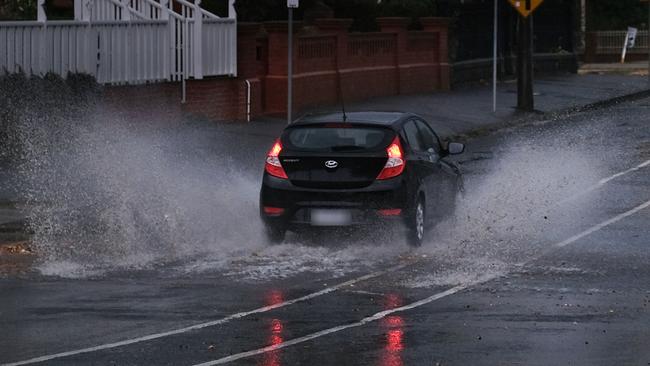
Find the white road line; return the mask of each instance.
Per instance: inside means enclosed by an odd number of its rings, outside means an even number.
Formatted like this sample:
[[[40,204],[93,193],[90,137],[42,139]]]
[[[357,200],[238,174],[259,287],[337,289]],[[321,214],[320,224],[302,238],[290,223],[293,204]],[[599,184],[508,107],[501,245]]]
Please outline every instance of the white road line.
[[[194,365],[192,366],[209,366],[223,364],[245,358],[262,354],[306,342],[321,337],[348,329],[361,326],[381,319],[394,313],[401,312],[419,307],[449,296],[479,284],[487,282],[502,276],[498,274],[490,274],[466,284],[462,284],[413,303],[400,307],[380,312],[354,323],[339,326],[323,330],[304,336],[296,338],[274,345],[235,354],[212,361]],[[647,202],[590,228],[570,238],[553,245],[555,247],[563,247],[573,243],[591,234],[634,214],[646,208],[650,207],[650,201]]]
[[[574,200],[578,198],[595,190],[600,188],[611,181],[615,179],[633,172],[635,172],[643,168],[650,166],[650,160],[648,160],[634,167],[602,179],[595,184],[586,188],[579,193],[558,202],[557,204],[561,205]]]
[[[646,208],[650,207],[650,201],[648,201],[643,204],[603,222],[590,228],[563,241],[554,245],[557,247],[563,247],[568,245],[605,227],[617,222],[638,212]]]
[[[467,288],[469,285],[460,285],[431,296],[425,299],[400,307],[380,312],[354,323],[339,326],[327,329],[274,345],[254,350],[231,355],[220,359],[195,365],[193,366],[208,366],[222,364],[257,355],[273,351],[306,342],[310,340],[351,328],[362,326],[366,324],[383,318],[393,313],[407,310],[415,308],[456,293]],[[479,283],[478,281],[471,284],[473,285]],[[494,278],[492,277],[483,281],[486,281]]]
[[[377,271],[324,289],[304,296],[289,300],[280,303],[230,315],[218,320],[198,324],[187,327],[169,331],[116,342],[75,350],[42,356],[26,360],[3,364],[0,364],[0,366],[16,366],[37,363],[70,356],[120,347],[142,342],[149,341],[211,327],[222,324],[251,315],[266,312],[291,305],[325,295],[351,285],[387,274],[417,263],[419,259],[415,259],[408,262],[397,265],[381,271]]]

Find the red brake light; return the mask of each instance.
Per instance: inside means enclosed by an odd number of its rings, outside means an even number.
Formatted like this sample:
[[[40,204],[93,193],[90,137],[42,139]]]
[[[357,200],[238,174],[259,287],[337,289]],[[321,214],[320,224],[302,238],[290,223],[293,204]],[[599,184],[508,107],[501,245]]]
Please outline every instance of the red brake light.
[[[272,207],[268,206],[264,206],[263,209],[264,213],[270,216],[278,216],[283,214],[285,210],[283,209],[285,208]]]
[[[392,143],[388,146],[387,151],[388,159],[384,167],[376,179],[383,180],[392,178],[400,175],[404,170],[405,166],[405,162],[403,159],[403,152],[399,138],[399,136],[396,136]]]
[[[382,216],[397,216],[401,215],[402,211],[401,209],[382,209],[377,212]]]
[[[276,177],[284,179],[288,179],[287,175],[283,168],[279,159],[279,155],[282,149],[281,141],[278,139],[270,150],[267,155],[265,167],[265,171],[269,174]]]

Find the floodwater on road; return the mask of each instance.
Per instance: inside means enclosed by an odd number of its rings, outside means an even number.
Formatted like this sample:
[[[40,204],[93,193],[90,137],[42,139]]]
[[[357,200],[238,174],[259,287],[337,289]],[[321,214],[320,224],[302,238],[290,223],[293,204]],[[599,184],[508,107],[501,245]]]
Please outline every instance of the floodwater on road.
[[[367,268],[372,268],[408,255],[427,255],[450,259],[462,258],[465,263],[475,262],[479,271],[486,265],[502,267],[534,254],[536,243],[548,227],[560,225],[572,227],[577,217],[584,221],[590,207],[572,202],[570,210],[556,210],[559,203],[593,185],[627,156],[613,156],[610,139],[616,126],[594,113],[577,125],[536,126],[522,131],[509,131],[468,143],[468,152],[459,159],[465,174],[466,194],[458,198],[457,210],[433,231],[423,249],[409,250],[398,233],[327,233],[331,240],[321,238],[315,242],[291,234],[283,245],[271,246],[263,239],[257,204],[263,156],[271,139],[257,136],[235,136],[212,125],[194,121],[181,123],[153,115],[150,121],[133,121],[127,115],[120,118],[100,109],[94,109],[91,118],[69,123],[61,130],[61,124],[39,124],[40,133],[28,145],[25,164],[18,168],[25,198],[36,205],[29,220],[34,233],[32,245],[37,254],[34,268],[43,275],[77,278],[101,276],[106,273],[154,269],[183,275],[194,272],[216,271],[238,278],[253,280],[287,277],[300,272],[317,272],[341,275]],[[33,120],[23,128],[35,128]]]

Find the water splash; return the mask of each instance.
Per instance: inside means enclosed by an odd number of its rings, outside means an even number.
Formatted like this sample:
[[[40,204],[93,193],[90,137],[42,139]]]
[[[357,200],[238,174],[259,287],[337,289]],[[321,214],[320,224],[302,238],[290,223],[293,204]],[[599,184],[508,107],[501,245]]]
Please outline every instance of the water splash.
[[[603,174],[602,153],[590,148],[584,143],[577,143],[572,135],[558,135],[551,131],[542,132],[534,130],[524,134],[512,133],[502,137],[493,145],[499,147],[492,152],[493,159],[465,163],[466,194],[458,200],[455,215],[437,227],[433,239],[421,250],[456,263],[457,272],[443,274],[441,278],[459,279],[463,273],[468,276],[487,270],[505,271],[510,266],[516,266],[538,256],[559,238],[572,235],[574,228],[588,222],[590,204],[586,201],[566,201],[596,183]],[[426,280],[422,282],[436,284],[441,280]]]
[[[257,207],[261,162],[269,141],[261,139],[245,144],[211,123],[181,119],[161,113],[139,116],[106,107],[95,101],[77,105],[73,99],[52,98],[59,103],[32,101],[20,111],[14,131],[19,138],[23,153],[18,168],[23,196],[33,209],[30,217],[34,246],[38,253],[38,268],[43,274],[70,277],[102,276],[105,272],[162,268],[179,275],[218,271],[223,275],[251,280],[287,277],[306,272],[324,273],[340,276],[395,260],[409,250],[402,239],[388,239],[381,234],[365,236],[352,240],[344,235],[325,243],[311,244],[299,237],[290,237],[285,245],[269,246],[263,238]],[[487,144],[500,147],[492,151],[494,159],[465,164],[467,194],[459,203],[453,218],[439,225],[429,242],[418,252],[453,263],[451,272],[440,273],[446,281],[429,279],[429,283],[453,282],[488,269],[500,270],[538,252],[556,228],[574,224],[586,207],[576,206],[559,215],[553,205],[601,177],[598,160],[603,156],[588,147],[590,142],[575,134],[536,133],[532,136],[509,133],[506,142]],[[61,110],[66,103],[73,103],[74,109]],[[344,245],[332,245],[332,241],[343,241]]]

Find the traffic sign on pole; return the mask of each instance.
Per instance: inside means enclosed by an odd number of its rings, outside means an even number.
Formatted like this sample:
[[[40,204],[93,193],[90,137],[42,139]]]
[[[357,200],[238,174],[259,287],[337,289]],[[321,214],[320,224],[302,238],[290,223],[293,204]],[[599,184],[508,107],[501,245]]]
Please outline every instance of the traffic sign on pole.
[[[287,7],[290,8],[298,8],[299,6],[299,0],[287,0]]]
[[[508,0],[511,5],[525,18],[529,16],[544,0]]]

